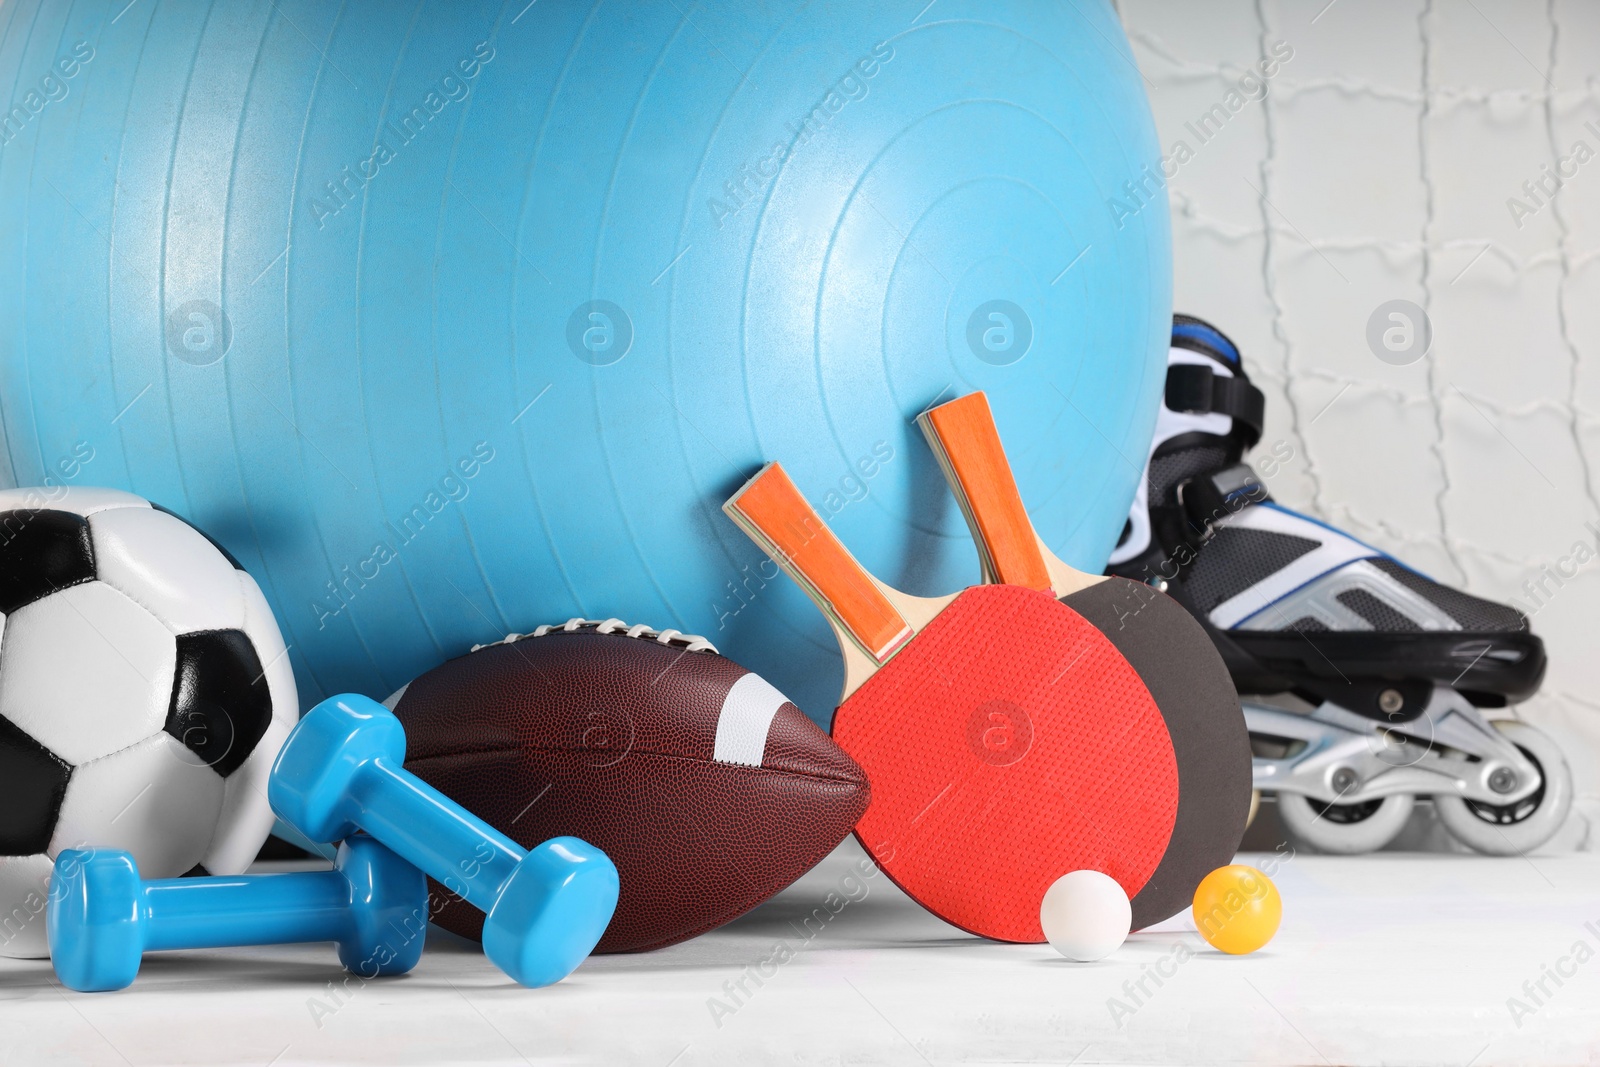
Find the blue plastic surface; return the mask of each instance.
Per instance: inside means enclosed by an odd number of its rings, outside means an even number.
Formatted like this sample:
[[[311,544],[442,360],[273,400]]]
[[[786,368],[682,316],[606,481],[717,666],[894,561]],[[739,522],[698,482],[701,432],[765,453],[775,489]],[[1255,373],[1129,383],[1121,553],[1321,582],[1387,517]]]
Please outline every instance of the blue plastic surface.
[[[364,978],[408,972],[421,956],[429,914],[426,882],[421,872],[369,837],[357,836],[343,842],[332,871],[271,875],[213,876],[142,881],[130,853],[114,849],[62,850],[55,863],[46,917],[53,967],[63,984],[80,992],[122,989],[135,980],[144,951],[322,941],[336,941],[342,965]]]
[[[483,942],[487,957],[522,985],[543,986],[561,980],[590,954],[611,919],[621,887],[615,866],[602,851],[575,837],[552,838],[529,852],[402,767],[406,743],[400,723],[384,705],[354,693],[325,699],[304,716],[283,744],[273,768],[267,793],[276,815],[312,839],[334,839],[362,829],[486,914]]]
[[[387,767],[400,768],[405,759],[406,739],[401,722],[384,706],[358,694],[345,694],[323,701],[301,719],[278,752],[268,780],[268,802],[277,816],[314,842],[340,841],[360,829],[355,819],[363,807],[356,791],[369,766],[383,758]]]
[[[0,12],[0,94],[26,114],[0,137],[0,418],[15,483],[112,484],[175,509],[217,537],[254,573],[278,611],[305,703],[348,689],[382,695],[473,643],[575,616],[613,617],[702,634],[824,719],[837,700],[842,672],[833,640],[816,611],[719,512],[720,502],[765,460],[779,459],[869,569],[915,594],[947,593],[980,577],[967,530],[910,418],[937,399],[987,390],[1037,528],[1065,560],[1098,571],[1123,524],[1156,415],[1170,327],[1170,236],[1153,121],[1122,28],[1105,0],[863,0],[661,3],[514,2],[70,4],[20,0]]]
[[[559,982],[589,956],[604,932],[614,912],[621,887],[617,870],[603,851],[577,837],[565,836],[549,839],[530,850],[526,859],[511,873],[483,927],[482,940],[486,957],[522,984],[537,987]]]

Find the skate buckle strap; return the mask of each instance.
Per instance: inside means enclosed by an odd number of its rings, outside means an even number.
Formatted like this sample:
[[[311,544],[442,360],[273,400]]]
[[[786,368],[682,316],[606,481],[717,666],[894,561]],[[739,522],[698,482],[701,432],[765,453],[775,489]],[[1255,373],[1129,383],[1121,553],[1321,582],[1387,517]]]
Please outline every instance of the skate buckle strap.
[[[1188,543],[1197,546],[1209,541],[1215,535],[1215,524],[1218,520],[1250,506],[1270,499],[1268,492],[1249,465],[1241,463],[1206,475],[1199,475],[1180,482],[1175,488],[1176,503],[1185,520]]]
[[[1243,378],[1217,376],[1210,367],[1193,364],[1176,364],[1168,368],[1165,400],[1166,406],[1176,412],[1222,414],[1234,419],[1234,432],[1248,449],[1260,440],[1264,425],[1264,393]]]

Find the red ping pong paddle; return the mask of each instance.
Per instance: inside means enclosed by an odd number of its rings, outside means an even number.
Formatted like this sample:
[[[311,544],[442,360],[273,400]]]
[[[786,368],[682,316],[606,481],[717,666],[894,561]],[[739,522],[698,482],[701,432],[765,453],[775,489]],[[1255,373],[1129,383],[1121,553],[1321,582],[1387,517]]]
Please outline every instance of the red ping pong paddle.
[[[873,798],[855,833],[883,870],[916,901],[955,926],[996,940],[1042,942],[1038,911],[1045,890],[1061,875],[1077,869],[1099,869],[1117,880],[1131,897],[1139,892],[1165,852],[1178,804],[1176,763],[1161,715],[1143,682],[1104,635],[1046,591],[1010,585],[980,585],[937,599],[907,595],[875,579],[845,549],[775,462],[735,492],[723,508],[808,594],[831,622],[844,656],[847,681],[831,727],[835,740],[866,770]]]
[[[986,579],[1052,592],[1101,631],[1141,676],[1162,714],[1176,755],[1180,792],[1174,829],[1162,861],[1133,900],[1133,928],[1149,926],[1189,907],[1199,882],[1213,869],[1231,863],[1243,835],[1251,801],[1251,748],[1237,693],[1213,642],[1189,612],[1166,595],[1138,582],[1077,571],[1056,557],[1039,538],[1023,505],[986,397],[978,391],[925,412],[918,420],[961,506],[978,546]]]

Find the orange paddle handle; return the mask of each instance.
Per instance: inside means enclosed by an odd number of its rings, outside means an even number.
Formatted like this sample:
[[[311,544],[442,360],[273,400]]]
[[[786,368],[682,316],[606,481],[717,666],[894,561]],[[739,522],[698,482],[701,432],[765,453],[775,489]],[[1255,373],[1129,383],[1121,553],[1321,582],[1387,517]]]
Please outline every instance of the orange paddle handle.
[[[724,511],[805,590],[830,618],[843,628],[873,661],[881,665],[914,635],[909,624],[807,502],[778,462],[768,464],[723,505]]]
[[[1051,592],[1050,576],[1001,442],[986,395],[981,390],[926,411],[917,420],[945,470],[994,581]]]

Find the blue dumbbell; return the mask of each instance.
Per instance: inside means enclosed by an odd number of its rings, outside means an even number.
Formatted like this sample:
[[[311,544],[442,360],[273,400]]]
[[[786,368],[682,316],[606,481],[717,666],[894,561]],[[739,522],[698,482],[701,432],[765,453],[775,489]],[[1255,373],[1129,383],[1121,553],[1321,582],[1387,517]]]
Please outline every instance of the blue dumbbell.
[[[401,724],[387,708],[365,696],[347,694],[323,700],[300,721],[280,750],[269,780],[268,800],[278,816],[314,841],[335,841],[364,830],[486,914],[482,937],[485,955],[523,986],[544,986],[561,980],[589,955],[610,921],[620,891],[617,869],[602,851],[575,837],[555,837],[528,851],[404,769],[405,737]]]
[[[133,856],[116,849],[62,850],[55,863],[46,912],[46,926],[54,969],[64,984],[78,992],[123,989],[136,978],[144,951],[326,941],[335,941],[344,967],[364,978],[403,973],[417,964],[429,916],[426,880],[422,873],[370,837],[349,837],[338,851],[335,870],[302,873],[141,880]]]

